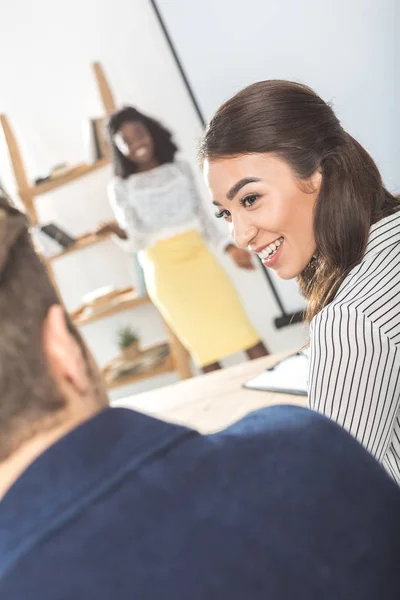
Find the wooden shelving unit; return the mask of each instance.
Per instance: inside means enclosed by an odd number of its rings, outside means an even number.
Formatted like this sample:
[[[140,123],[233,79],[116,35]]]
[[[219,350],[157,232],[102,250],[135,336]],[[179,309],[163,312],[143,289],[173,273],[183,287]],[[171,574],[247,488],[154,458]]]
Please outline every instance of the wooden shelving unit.
[[[118,302],[112,303],[107,307],[102,310],[86,316],[84,314],[72,319],[76,326],[83,326],[114,315],[125,310],[132,309],[151,303],[150,299],[147,296],[143,297],[136,297],[132,289],[132,297],[124,299]]]
[[[109,159],[103,158],[92,164],[81,163],[81,164],[68,170],[65,174],[55,177],[55,178],[32,186],[26,190],[22,190],[23,193],[36,197],[54,190],[90,174],[109,165]]]
[[[35,200],[42,195],[57,190],[63,186],[87,176],[109,165],[109,160],[104,158],[92,164],[80,163],[61,175],[38,184],[33,184],[29,182],[20,150],[8,119],[5,115],[0,115],[0,122],[8,149],[20,197],[31,220],[32,224],[38,225],[38,218]],[[176,370],[182,380],[192,376],[189,356],[186,350],[166,324],[171,354],[163,363],[153,370],[130,377],[122,378],[110,385],[110,389],[123,385],[127,385],[146,378]],[[112,303],[100,313],[79,317],[74,320],[77,325],[82,326],[111,316],[125,310],[132,309],[150,302],[148,297],[141,298],[135,297],[132,291],[132,297],[125,298],[119,303]],[[115,110],[116,106],[112,92],[100,63],[94,63],[92,66],[100,95],[106,115]],[[109,235],[94,235],[80,239],[77,243],[46,261],[48,269],[57,291],[58,287],[51,264],[54,260],[99,243],[109,238]]]
[[[58,189],[67,184],[93,173],[109,164],[108,159],[104,158],[92,164],[83,163],[71,168],[64,174],[39,184],[29,184],[28,179],[22,157],[14,134],[6,115],[2,114],[0,117],[0,122],[8,149],[15,177],[17,182],[19,195],[31,219],[32,223],[36,225],[38,222],[38,218],[35,203],[35,198],[44,194]]]
[[[161,364],[154,368],[145,372],[132,375],[124,376],[120,377],[113,381],[107,382],[107,386],[109,390],[111,390],[124,385],[130,385],[144,380],[148,378],[157,376],[175,371],[175,367],[171,356],[168,356]]]
[[[104,234],[100,235],[96,234],[92,234],[85,237],[78,239],[74,245],[72,245],[64,250],[51,256],[48,260],[50,262],[54,261],[65,256],[81,250],[103,242],[111,238],[112,234]]]

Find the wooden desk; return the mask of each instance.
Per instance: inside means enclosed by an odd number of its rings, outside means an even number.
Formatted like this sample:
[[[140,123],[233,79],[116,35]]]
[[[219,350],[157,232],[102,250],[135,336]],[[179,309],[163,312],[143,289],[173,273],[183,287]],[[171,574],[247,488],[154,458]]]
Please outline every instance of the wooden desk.
[[[259,408],[276,404],[294,404],[302,406],[307,406],[307,398],[242,389],[242,384],[279,360],[281,356],[276,355],[251,361],[229,368],[176,383],[172,385],[133,396],[113,403],[113,405],[128,407],[173,422],[184,424],[204,433],[217,431],[235,422],[250,412]]]

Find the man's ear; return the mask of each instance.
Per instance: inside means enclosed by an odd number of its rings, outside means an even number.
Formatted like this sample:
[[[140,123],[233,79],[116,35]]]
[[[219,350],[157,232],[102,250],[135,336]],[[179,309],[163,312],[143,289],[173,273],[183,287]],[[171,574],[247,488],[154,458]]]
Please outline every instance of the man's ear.
[[[49,310],[42,327],[42,341],[44,354],[51,374],[58,388],[63,395],[73,391],[76,394],[83,395],[88,392],[90,385],[87,370],[86,362],[81,348],[74,337],[69,332],[63,308],[59,305],[53,305]]]

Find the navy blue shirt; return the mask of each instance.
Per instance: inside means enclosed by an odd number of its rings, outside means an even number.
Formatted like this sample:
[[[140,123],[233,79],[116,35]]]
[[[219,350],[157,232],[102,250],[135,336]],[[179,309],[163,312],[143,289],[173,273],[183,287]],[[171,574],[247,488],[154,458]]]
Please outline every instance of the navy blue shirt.
[[[400,491],[376,461],[345,431],[318,414],[296,407],[275,407],[256,412],[221,433],[207,436],[124,409],[107,409],[60,440],[37,459],[14,484],[0,504],[0,598],[6,600],[117,600],[121,599],[160,600],[298,600],[392,600],[400,598],[398,578],[400,554]]]

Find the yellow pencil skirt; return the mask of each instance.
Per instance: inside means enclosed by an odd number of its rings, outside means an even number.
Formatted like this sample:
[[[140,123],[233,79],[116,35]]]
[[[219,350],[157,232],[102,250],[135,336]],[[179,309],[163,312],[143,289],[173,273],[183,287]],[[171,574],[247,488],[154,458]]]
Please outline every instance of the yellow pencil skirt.
[[[252,347],[259,342],[259,336],[247,318],[238,295],[226,273],[207,247],[198,231],[190,231],[181,235],[161,241],[143,253],[142,262],[147,290],[151,299],[165,320],[200,367],[214,363],[227,356]]]

